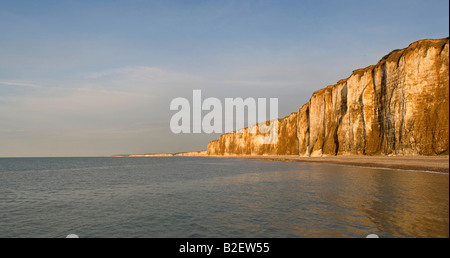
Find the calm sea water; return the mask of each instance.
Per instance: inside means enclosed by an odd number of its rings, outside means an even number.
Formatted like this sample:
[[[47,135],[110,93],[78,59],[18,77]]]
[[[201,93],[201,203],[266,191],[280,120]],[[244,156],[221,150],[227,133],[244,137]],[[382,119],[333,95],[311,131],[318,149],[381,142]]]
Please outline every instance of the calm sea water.
[[[362,168],[317,164],[248,160],[178,157],[174,158],[36,158],[0,159],[0,237],[65,237],[69,234],[76,234],[82,237],[147,237],[151,238],[170,237],[261,237],[265,238],[294,237],[364,237],[373,232],[381,237],[449,237],[449,177],[445,174],[439,174],[393,170]]]

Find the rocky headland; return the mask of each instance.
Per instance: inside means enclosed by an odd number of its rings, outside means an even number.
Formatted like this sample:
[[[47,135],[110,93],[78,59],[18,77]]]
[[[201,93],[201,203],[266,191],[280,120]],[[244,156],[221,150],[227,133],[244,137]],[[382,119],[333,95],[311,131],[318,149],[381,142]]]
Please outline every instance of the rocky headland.
[[[449,151],[449,38],[435,40],[431,39],[414,42],[407,48],[393,51],[384,57],[375,65],[354,71],[350,77],[314,93],[308,103],[304,104],[297,112],[279,120],[279,133],[277,143],[268,145],[259,144],[260,134],[249,133],[249,128],[223,135],[217,140],[208,144],[207,151],[208,155],[226,156],[231,155],[294,155],[310,157],[345,155],[448,155]]]
[[[449,38],[421,40],[413,43],[404,49],[395,50],[385,56],[375,65],[353,71],[350,77],[339,81],[335,84],[315,92],[307,103],[297,111],[286,117],[278,120],[278,140],[273,144],[261,144],[260,138],[265,136],[257,131],[258,125],[222,135],[216,140],[209,143],[206,151],[202,151],[171,154],[154,154],[128,155],[128,157],[168,157],[172,156],[238,158],[329,163],[334,164],[414,170],[422,170],[449,173]]]

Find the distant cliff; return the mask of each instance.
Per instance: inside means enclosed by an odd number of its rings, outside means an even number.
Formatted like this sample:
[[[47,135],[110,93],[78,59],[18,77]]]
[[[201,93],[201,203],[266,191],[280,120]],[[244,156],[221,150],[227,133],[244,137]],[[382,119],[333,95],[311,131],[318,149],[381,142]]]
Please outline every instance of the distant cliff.
[[[315,92],[309,101],[296,112],[285,118],[279,120],[279,134],[277,143],[269,145],[262,145],[258,142],[261,135],[249,133],[249,128],[223,135],[217,140],[209,143],[207,150],[208,155],[289,155],[312,156],[356,154],[361,155],[431,155],[449,154],[449,38],[436,40],[423,40],[413,43],[407,48],[394,51],[384,57],[375,65],[354,71],[350,77],[324,89]]]
[[[173,153],[161,153],[141,154],[134,154],[128,155],[130,154],[122,155],[115,155],[111,157],[130,157],[134,158],[149,157],[166,157],[185,156],[189,157],[204,156],[208,156],[207,151],[195,151],[191,152]]]

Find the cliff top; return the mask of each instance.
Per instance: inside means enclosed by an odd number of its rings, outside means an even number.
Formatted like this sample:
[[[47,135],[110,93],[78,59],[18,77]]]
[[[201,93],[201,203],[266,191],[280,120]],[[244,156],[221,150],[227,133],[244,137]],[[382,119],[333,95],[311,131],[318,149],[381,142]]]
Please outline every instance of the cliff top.
[[[313,96],[321,93],[327,89],[335,87],[337,85],[347,82],[349,78],[355,75],[362,75],[366,72],[371,70],[377,67],[381,66],[387,62],[394,62],[398,64],[399,61],[402,56],[414,51],[419,48],[438,48],[442,50],[445,46],[445,45],[449,43],[449,37],[445,38],[439,39],[427,39],[419,40],[410,44],[409,46],[403,49],[397,49],[392,51],[388,54],[379,60],[379,62],[375,65],[371,65],[367,67],[354,70],[348,78],[339,80],[335,85],[331,85],[323,89],[317,91],[313,93]]]

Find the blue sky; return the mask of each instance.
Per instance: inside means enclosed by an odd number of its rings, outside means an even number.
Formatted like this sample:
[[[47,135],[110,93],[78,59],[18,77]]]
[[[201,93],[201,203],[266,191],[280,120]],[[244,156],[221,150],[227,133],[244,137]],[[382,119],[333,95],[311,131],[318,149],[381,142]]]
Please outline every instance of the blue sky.
[[[169,104],[174,97],[189,97],[194,89],[201,89],[206,97],[279,97],[281,117],[295,111],[308,100],[313,92],[350,75],[353,70],[373,64],[394,49],[403,48],[420,39],[449,37],[449,4],[448,0],[412,1],[281,1],[118,1],[8,1],[0,0],[0,156],[91,156],[124,153],[171,152],[205,149],[207,143],[218,135],[172,135],[168,127],[171,115]]]

